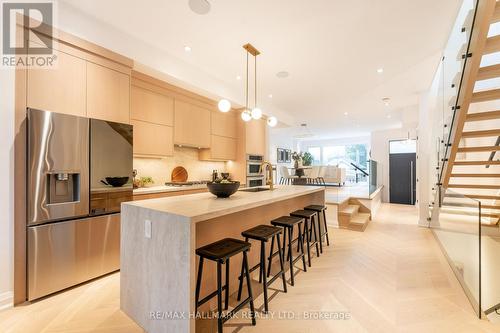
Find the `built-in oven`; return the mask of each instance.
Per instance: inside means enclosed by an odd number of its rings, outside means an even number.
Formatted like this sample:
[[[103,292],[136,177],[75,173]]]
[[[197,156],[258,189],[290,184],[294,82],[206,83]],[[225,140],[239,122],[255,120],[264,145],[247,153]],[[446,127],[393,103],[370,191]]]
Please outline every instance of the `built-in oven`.
[[[255,187],[264,186],[265,184],[265,180],[264,176],[256,176],[252,177],[247,177],[246,187]]]
[[[261,155],[257,155],[247,154],[246,165],[247,169],[246,172],[246,176],[249,177],[261,176],[262,174],[260,168],[261,168],[261,164],[265,158]]]

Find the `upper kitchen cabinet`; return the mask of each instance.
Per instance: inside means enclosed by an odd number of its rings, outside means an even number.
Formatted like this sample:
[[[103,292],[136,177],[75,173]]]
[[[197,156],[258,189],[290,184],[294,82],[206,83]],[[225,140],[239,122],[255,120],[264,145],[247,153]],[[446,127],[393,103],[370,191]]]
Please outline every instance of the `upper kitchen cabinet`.
[[[174,98],[152,91],[148,89],[132,85],[131,92],[131,118],[161,125],[172,126],[174,125]]]
[[[58,59],[56,68],[31,68],[27,70],[27,106],[31,108],[79,116],[86,116],[86,61],[80,58],[70,55],[66,53],[53,50]]]
[[[93,118],[123,123],[130,123],[130,76],[124,73],[102,66],[87,61],[87,116]]]
[[[134,126],[134,154],[143,156],[160,157],[172,156],[174,150],[173,135],[174,113],[174,99],[161,93],[152,90],[152,86],[148,88],[144,87],[144,83],[138,83],[138,81],[133,79],[131,90],[131,122]],[[137,84],[143,84],[139,87]]]
[[[174,144],[200,148],[210,148],[210,135],[211,111],[205,108],[186,102],[176,99],[174,105],[175,110],[174,123]]]
[[[232,113],[224,113],[216,111],[211,113],[211,134],[219,136],[227,137],[232,138],[237,138],[237,116]]]
[[[199,160],[220,160],[222,161],[235,160],[237,156],[237,139],[215,135],[211,135],[211,148],[207,149],[201,149],[199,153]]]
[[[246,134],[245,132],[246,140],[245,144],[246,148],[246,153],[249,154],[261,155],[266,156],[266,150],[267,126],[265,120],[253,120],[245,123],[246,129]]]
[[[134,140],[133,151],[134,155],[148,156],[153,157],[161,157],[172,156],[174,151],[173,138],[173,127],[136,120],[131,120],[131,123],[134,127]]]

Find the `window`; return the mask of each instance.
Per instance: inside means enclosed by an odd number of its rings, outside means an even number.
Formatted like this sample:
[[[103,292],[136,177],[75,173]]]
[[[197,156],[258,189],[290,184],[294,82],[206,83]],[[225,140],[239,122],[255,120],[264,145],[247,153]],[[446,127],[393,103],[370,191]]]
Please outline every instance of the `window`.
[[[367,169],[367,165],[368,155],[367,145],[363,144],[353,144],[351,145],[347,145],[329,146],[323,147],[323,161],[322,161],[324,165],[339,165],[343,167],[351,168],[351,163],[355,164],[362,169],[365,170]]]
[[[346,146],[326,146],[328,147],[323,147],[323,164],[328,165],[337,165],[341,162],[344,157],[346,152],[345,147]]]
[[[312,155],[313,159],[312,165],[321,165],[321,148],[319,147],[309,147],[308,150],[308,152]]]
[[[406,153],[416,153],[416,140],[410,140],[398,140],[390,141],[389,144],[389,153],[391,154]]]

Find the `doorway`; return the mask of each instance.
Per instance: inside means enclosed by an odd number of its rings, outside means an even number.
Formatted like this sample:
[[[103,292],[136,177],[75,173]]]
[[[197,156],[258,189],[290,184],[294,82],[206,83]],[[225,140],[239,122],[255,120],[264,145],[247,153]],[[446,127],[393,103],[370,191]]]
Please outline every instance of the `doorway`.
[[[416,201],[416,140],[397,140],[389,142],[389,189],[390,203],[414,205]]]

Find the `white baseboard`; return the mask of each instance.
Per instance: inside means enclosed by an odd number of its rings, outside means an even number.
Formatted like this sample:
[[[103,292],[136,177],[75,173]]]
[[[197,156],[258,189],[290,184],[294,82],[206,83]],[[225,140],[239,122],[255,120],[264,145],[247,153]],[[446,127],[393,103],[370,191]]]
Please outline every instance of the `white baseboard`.
[[[8,291],[6,292],[0,293],[0,310],[4,310],[5,309],[13,306],[13,293],[12,291]]]

